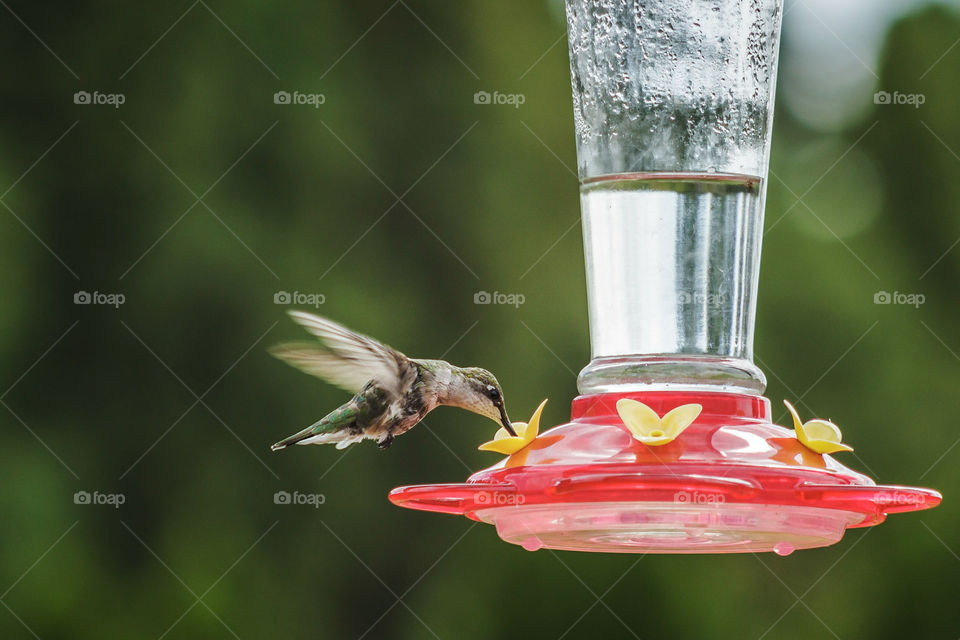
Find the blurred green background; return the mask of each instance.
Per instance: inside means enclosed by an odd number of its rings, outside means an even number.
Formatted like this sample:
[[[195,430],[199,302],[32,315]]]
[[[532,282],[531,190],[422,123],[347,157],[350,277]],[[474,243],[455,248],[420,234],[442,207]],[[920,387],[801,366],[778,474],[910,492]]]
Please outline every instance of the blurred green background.
[[[483,638],[511,636],[685,638],[957,638],[960,628],[954,592],[960,577],[957,444],[960,197],[960,15],[954,5],[787,0],[758,317],[757,360],[770,378],[770,398],[802,398],[801,413],[836,419],[857,453],[844,461],[884,482],[938,487],[947,501],[935,511],[897,516],[874,530],[852,530],[836,547],[777,556],[638,557],[526,551],[500,542],[489,526],[391,507],[385,496],[394,485],[461,480],[496,459],[475,449],[495,428],[480,417],[442,408],[389,449],[315,447],[271,454],[267,446],[342,402],[346,395],[268,357],[265,346],[299,334],[275,299],[277,292],[323,295],[319,311],[414,355],[484,366],[497,372],[516,420],[549,396],[545,425],[563,421],[589,350],[570,91],[562,5],[556,2],[322,2],[35,3],[1,2],[0,278],[5,296],[0,322],[0,456],[4,480],[0,496],[0,635],[4,638]],[[523,293],[521,308],[472,303],[477,290]],[[520,108],[474,104],[477,90],[524,94]],[[320,508],[273,504],[276,491],[324,494]],[[880,291],[924,294],[922,306],[873,304]],[[122,306],[74,304],[79,291],[124,295]],[[923,105],[875,104],[875,91],[924,95]],[[80,491],[123,495],[122,506],[74,504]],[[274,103],[277,91],[323,94],[323,105]],[[123,105],[74,103],[81,90],[94,101],[122,93]]]

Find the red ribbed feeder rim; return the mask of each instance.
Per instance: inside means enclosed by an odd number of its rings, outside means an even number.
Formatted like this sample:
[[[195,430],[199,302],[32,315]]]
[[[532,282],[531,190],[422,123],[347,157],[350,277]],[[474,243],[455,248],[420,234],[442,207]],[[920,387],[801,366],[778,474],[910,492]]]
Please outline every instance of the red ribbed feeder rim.
[[[727,393],[641,392],[580,396],[573,401],[571,422],[543,432],[528,447],[469,477],[465,483],[404,486],[390,491],[389,500],[401,507],[459,515],[495,525],[499,537],[532,551],[544,547],[563,550],[648,553],[774,552],[784,555],[798,549],[824,546],[839,542],[847,528],[879,525],[888,514],[933,508],[943,497],[932,489],[877,484],[870,478],[839,463],[832,456],[815,453],[797,441],[793,430],[770,423],[770,401],[764,397]],[[616,411],[616,402],[623,397],[641,401],[661,415],[682,404],[700,403],[704,411],[677,439],[663,446],[649,447],[632,438]]]

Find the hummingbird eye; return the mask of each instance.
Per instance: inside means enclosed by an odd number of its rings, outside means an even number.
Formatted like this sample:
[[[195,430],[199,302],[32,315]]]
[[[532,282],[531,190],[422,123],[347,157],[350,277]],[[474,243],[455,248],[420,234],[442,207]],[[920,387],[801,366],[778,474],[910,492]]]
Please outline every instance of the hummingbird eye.
[[[495,402],[501,400],[501,394],[499,390],[495,387],[491,385],[487,387],[487,396]]]

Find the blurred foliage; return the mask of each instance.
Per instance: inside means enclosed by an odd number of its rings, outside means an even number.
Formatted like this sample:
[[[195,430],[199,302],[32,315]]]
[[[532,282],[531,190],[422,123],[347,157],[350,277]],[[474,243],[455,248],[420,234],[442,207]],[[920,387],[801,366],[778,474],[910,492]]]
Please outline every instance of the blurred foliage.
[[[574,147],[563,18],[557,3],[256,2],[159,4],[10,2],[3,14],[0,246],[5,303],[0,318],[3,382],[0,576],[0,637],[79,638],[139,637],[344,638],[359,637],[619,637],[734,637],[955,637],[960,621],[951,593],[958,574],[956,390],[960,384],[958,331],[960,91],[960,15],[938,8],[919,9],[890,28],[876,89],[925,94],[923,106],[875,105],[860,123],[834,135],[811,132],[785,107],[776,117],[756,350],[773,398],[803,398],[804,413],[835,418],[858,449],[850,464],[886,482],[935,486],[947,495],[942,508],[847,534],[842,544],[790,556],[631,557],[524,551],[501,542],[487,525],[393,508],[384,496],[395,485],[460,479],[495,460],[475,449],[493,430],[482,418],[442,408],[385,453],[366,445],[342,452],[319,447],[270,455],[268,445],[343,401],[344,394],[272,361],[264,346],[298,333],[273,301],[276,291],[323,293],[322,312],[411,353],[489,367],[499,376],[514,414],[522,416],[548,396],[545,426],[565,419],[577,372],[589,359]],[[523,293],[521,308],[473,305],[476,290]],[[320,509],[273,504],[279,490],[324,493]],[[520,109],[473,104],[477,90],[525,94]],[[78,290],[124,293],[121,308],[72,304]],[[123,492],[121,508],[73,504],[75,491]],[[877,290],[925,294],[921,308],[872,303]],[[73,104],[80,90],[125,94],[121,107]],[[322,107],[274,104],[276,91],[324,94]]]

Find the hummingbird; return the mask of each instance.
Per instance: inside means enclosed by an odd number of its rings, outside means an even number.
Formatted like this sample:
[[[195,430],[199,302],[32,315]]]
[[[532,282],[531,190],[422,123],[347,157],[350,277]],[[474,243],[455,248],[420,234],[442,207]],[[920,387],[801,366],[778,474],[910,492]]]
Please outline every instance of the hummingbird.
[[[311,425],[271,446],[271,450],[276,451],[295,444],[334,444],[341,449],[365,439],[375,440],[381,449],[388,448],[396,436],[404,433],[419,423],[428,412],[441,405],[460,407],[498,422],[511,434],[516,435],[507,414],[500,385],[492,372],[476,367],[459,367],[443,360],[409,358],[398,351],[369,337],[354,332],[331,320],[302,311],[290,311],[289,316],[320,341],[284,343],[270,349],[271,354],[306,373],[316,376],[355,394],[350,400]]]

